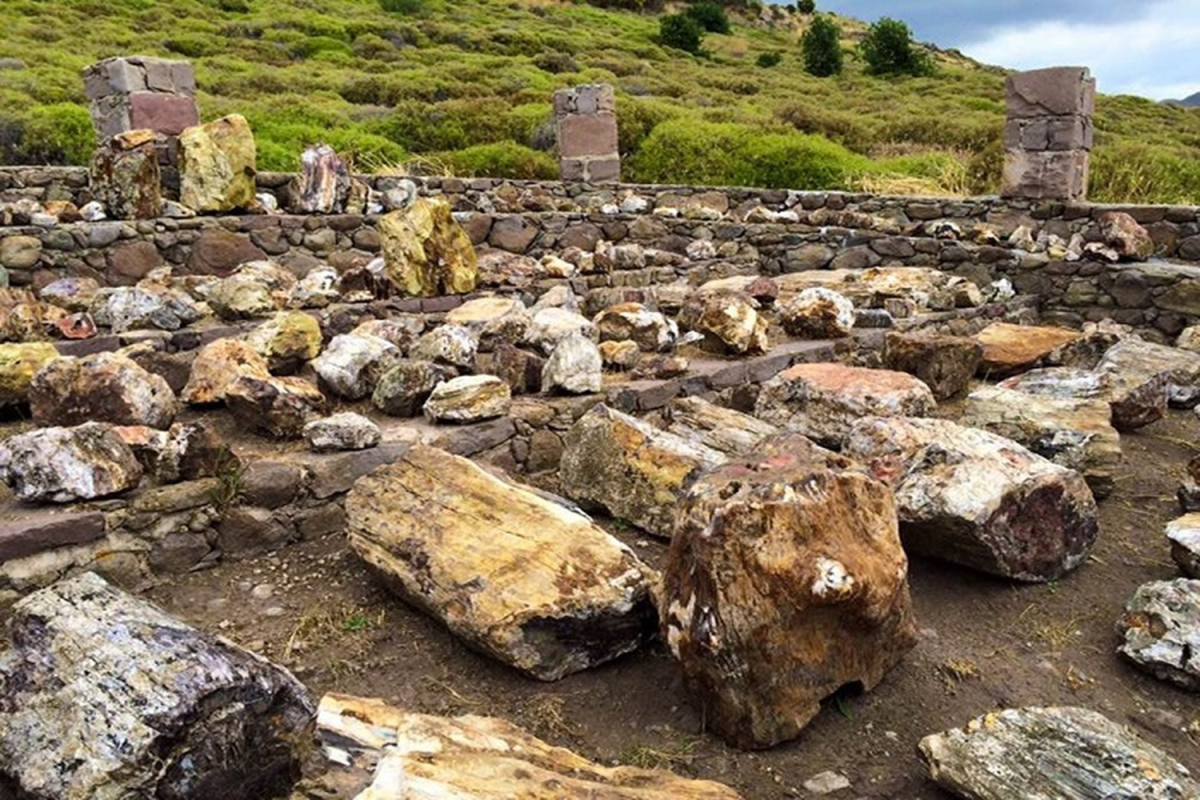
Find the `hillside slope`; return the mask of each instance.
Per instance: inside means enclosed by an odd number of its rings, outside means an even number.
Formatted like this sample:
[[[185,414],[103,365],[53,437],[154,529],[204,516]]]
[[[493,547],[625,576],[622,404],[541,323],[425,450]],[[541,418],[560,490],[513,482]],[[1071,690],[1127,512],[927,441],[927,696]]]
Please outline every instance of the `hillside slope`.
[[[864,23],[842,19],[847,66],[841,78],[817,79],[803,72],[797,40],[811,18],[772,6],[735,21],[731,35],[708,35],[703,58],[658,45],[658,17],[551,0],[210,0],[8,0],[0,74],[0,160],[84,162],[91,148],[79,70],[102,57],[136,53],[189,59],[195,64],[204,118],[240,111],[250,119],[260,143],[262,169],[292,169],[303,146],[322,139],[355,158],[359,169],[414,168],[521,177],[555,175],[549,98],[554,89],[584,82],[609,81],[618,88],[622,146],[628,180],[758,184],[812,188],[891,188],[968,193],[995,191],[998,180],[1003,112],[1003,70],[976,65],[953,51],[934,51],[939,73],[929,78],[884,79],[867,76],[853,49]],[[1101,97],[1092,193],[1098,200],[1200,202],[1200,112],[1129,97]],[[759,66],[759,57],[781,53],[777,66]]]

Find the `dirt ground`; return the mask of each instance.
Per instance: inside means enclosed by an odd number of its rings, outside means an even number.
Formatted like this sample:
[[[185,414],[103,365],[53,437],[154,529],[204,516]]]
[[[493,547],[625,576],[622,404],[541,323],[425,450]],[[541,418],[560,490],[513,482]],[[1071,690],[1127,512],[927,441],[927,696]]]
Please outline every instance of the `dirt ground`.
[[[1200,704],[1194,696],[1133,670],[1116,656],[1113,624],[1128,596],[1144,581],[1177,577],[1162,526],[1179,513],[1174,497],[1186,461],[1200,449],[1200,421],[1192,412],[1172,412],[1168,419],[1122,438],[1125,458],[1113,495],[1101,505],[1101,536],[1088,562],[1065,580],[1045,585],[1015,585],[952,565],[914,558],[909,573],[922,641],[873,693],[833,699],[797,741],[763,752],[738,752],[704,731],[702,716],[690,703],[665,648],[656,645],[611,664],[549,684],[532,681],[466,648],[435,622],[389,595],[336,536],[185,576],[147,592],[164,609],[208,631],[222,634],[295,670],[317,698],[327,690],[382,698],[403,708],[438,714],[485,714],[511,719],[546,739],[603,762],[668,767],[680,773],[723,781],[753,800],[809,796],[802,783],[826,769],[844,774],[853,784],[835,798],[947,798],[928,781],[915,749],[919,738],[997,708],[1030,705],[1077,705],[1091,708],[1132,727],[1200,775]],[[666,545],[629,529],[609,527],[653,563],[661,563]]]

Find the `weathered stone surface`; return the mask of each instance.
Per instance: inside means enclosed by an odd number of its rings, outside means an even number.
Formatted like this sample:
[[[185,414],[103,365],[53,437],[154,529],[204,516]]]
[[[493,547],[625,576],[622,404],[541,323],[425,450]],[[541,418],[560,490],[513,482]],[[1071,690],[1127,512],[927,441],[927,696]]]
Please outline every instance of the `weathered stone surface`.
[[[594,323],[576,312],[565,308],[555,307],[547,307],[535,311],[523,341],[537,348],[548,355],[561,340],[574,333],[581,333],[594,341],[598,336],[598,329]]]
[[[749,415],[713,404],[695,396],[674,399],[663,411],[663,416],[668,425],[665,430],[689,441],[695,441],[728,457],[746,455],[756,452],[756,448],[781,433],[777,427]]]
[[[134,488],[141,479],[143,471],[132,451],[109,424],[90,422],[73,428],[47,427],[9,437],[0,444],[0,476],[20,500],[62,503],[104,497]]]
[[[1080,338],[1079,332],[1056,328],[1016,325],[1008,323],[994,323],[981,331],[974,337],[983,347],[983,355],[979,370],[983,376],[1002,377],[1029,369],[1057,348]]]
[[[59,357],[58,351],[53,344],[46,342],[30,342],[28,343],[8,343],[0,344],[0,406],[19,405],[28,401],[28,394],[34,375],[49,362]]]
[[[603,309],[594,319],[602,341],[634,340],[643,351],[650,352],[665,350],[673,344],[678,335],[677,325],[662,314],[648,309],[640,303],[623,303]]]
[[[571,394],[584,394],[598,392],[602,390],[602,371],[603,365],[600,352],[595,342],[581,333],[576,332],[559,341],[543,368],[541,384],[543,391],[552,392],[558,390]]]
[[[929,387],[913,376],[898,372],[850,367],[835,363],[797,364],[764,383],[756,402],[755,416],[773,425],[804,434],[823,444],[838,446],[843,442],[854,422],[864,416],[926,416],[934,410],[936,403]]]
[[[428,361],[406,359],[398,362],[380,377],[372,394],[372,404],[381,411],[391,416],[410,417],[419,415],[423,404],[437,385],[453,377],[452,371]]]
[[[940,786],[960,796],[985,800],[1007,800],[1016,796],[1068,800],[1103,797],[1148,800],[1180,800],[1200,794],[1200,786],[1190,777],[1188,770],[1164,752],[1095,712],[1078,707],[1006,709],[970,721],[965,727],[925,737],[919,744],[919,752],[929,766],[932,779]]]
[[[473,333],[481,350],[492,350],[499,341],[514,344],[523,340],[530,323],[530,316],[520,299],[505,297],[483,297],[470,300],[447,313],[445,322],[464,327]]]
[[[90,421],[105,422],[117,425],[142,425],[163,429],[169,427],[178,411],[178,401],[164,379],[148,372],[127,356],[112,352],[103,352],[79,358],[58,358],[46,364],[34,377],[29,390],[29,398],[32,417],[38,425],[74,426]]]
[[[383,319],[374,319],[365,321],[356,326],[350,333],[359,336],[375,336],[391,343],[406,352],[425,330],[425,322],[422,316],[415,315],[398,315]]]
[[[147,130],[135,130],[121,133],[101,143],[93,153],[90,168],[89,184],[95,199],[102,203],[109,218],[121,220],[154,219],[160,215],[162,206],[161,178],[154,132]]]
[[[780,322],[785,331],[794,336],[811,339],[829,339],[849,336],[855,324],[855,311],[853,303],[841,294],[830,289],[814,287],[789,296],[778,305]]]
[[[337,396],[352,400],[364,399],[372,393],[380,377],[402,359],[401,351],[389,342],[372,336],[359,336],[344,334],[334,337],[321,355],[313,360],[312,364],[324,387]]]
[[[846,441],[845,454],[868,465],[872,475],[894,487],[906,549],[1023,582],[1054,580],[1084,562],[1098,531],[1096,502],[1082,477],[1033,453],[1009,439],[945,420],[867,417],[854,424]]]
[[[1157,581],[1143,584],[1126,604],[1124,612],[1117,622],[1116,632],[1123,640],[1117,651],[1141,670],[1191,691],[1200,691],[1200,581],[1180,578],[1170,581]]]
[[[495,376],[489,375],[472,375],[458,377],[438,384],[423,405],[423,411],[430,420],[437,422],[475,422],[506,415],[511,405],[511,390],[507,383]]]
[[[98,512],[75,512],[49,513],[38,511],[31,515],[25,515],[6,513],[0,524],[0,563],[38,553],[50,549],[67,545],[87,543],[103,537],[105,533],[105,516]]]
[[[768,747],[794,737],[819,712],[821,700],[856,680],[870,691],[917,641],[907,582],[907,559],[900,545],[895,506],[889,488],[853,468],[849,460],[825,451],[798,435],[774,442],[766,453],[725,464],[700,477],[683,496],[676,510],[674,535],[664,575],[660,604],[663,637],[682,667],[686,685],[703,707],[708,724],[731,743],[744,748]]]
[[[409,208],[392,211],[379,220],[378,227],[387,276],[395,286],[410,295],[430,297],[446,294],[461,294],[473,291],[478,280],[478,263],[474,248],[466,232],[454,221],[450,207],[444,200],[417,198]]]
[[[263,357],[272,373],[283,374],[294,372],[306,361],[316,358],[320,354],[322,339],[320,324],[310,315],[295,310],[278,313],[251,332],[246,338],[246,343]]]
[[[231,338],[221,338],[209,343],[201,349],[192,363],[190,377],[181,394],[181,398],[186,404],[207,405],[223,402],[229,384],[240,376],[245,376],[264,379],[270,376],[267,360],[245,341]]]
[[[21,235],[10,235],[0,238],[0,266],[9,269],[30,269],[37,264],[43,249],[41,240],[37,236]]]
[[[1081,473],[1097,498],[1107,497],[1113,489],[1113,472],[1122,457],[1119,434],[1110,423],[1111,411],[1109,404],[1103,399],[1059,398],[1035,395],[1000,387],[982,387],[967,396],[959,422],[964,425],[979,428],[1013,440],[1052,462]]]
[[[1128,213],[1116,211],[1109,211],[1099,215],[1097,222],[1101,234],[1108,245],[1114,249],[1121,260],[1134,261],[1146,261],[1155,253],[1155,244],[1148,231],[1144,228]]]
[[[372,700],[333,694],[322,698],[318,713],[318,733],[324,741],[339,749],[352,742],[354,751],[366,751],[361,769],[374,769],[374,782],[358,800],[394,798],[402,779],[417,785],[430,797],[536,798],[548,791],[561,800],[741,800],[735,791],[715,782],[686,779],[661,770],[602,766],[563,748],[551,746],[507,721],[475,715],[450,718],[408,713]]]
[[[413,345],[409,353],[412,358],[444,364],[459,368],[469,368],[474,363],[479,344],[474,335],[466,328],[456,325],[441,325],[421,336]]]
[[[566,506],[492,475],[469,460],[417,444],[399,462],[381,468],[356,482],[346,501],[349,545],[385,578],[404,599],[438,619],[470,645],[540,680],[554,680],[634,650],[653,628],[654,611],[650,599],[650,572],[630,549]]]
[[[267,258],[266,253],[245,236],[221,229],[204,229],[193,245],[187,264],[189,274],[227,276],[241,264]]]
[[[251,128],[243,116],[234,114],[211,122],[186,129],[179,135],[180,153],[180,203],[196,212],[217,212],[252,208],[257,204],[255,181],[256,148]]]
[[[1190,513],[1167,524],[1166,534],[1171,544],[1172,557],[1186,576],[1200,579],[1200,513]]]
[[[673,508],[688,481],[699,473],[724,461],[722,454],[704,445],[655,428],[646,422],[599,403],[578,420],[564,437],[565,448],[560,465],[560,484],[565,494],[586,508],[602,508],[615,518],[625,520],[659,537],[670,538],[673,525]]]
[[[1200,354],[1150,342],[1127,338],[1110,348],[1095,369],[1138,385],[1152,381],[1157,374],[1166,373],[1168,403],[1175,407],[1191,408],[1200,403]]]
[[[351,187],[351,178],[347,164],[329,145],[321,144],[306,148],[301,155],[301,171],[292,182],[288,191],[294,213],[319,213],[324,214],[337,213],[345,210]]]
[[[15,606],[11,622],[15,647],[0,664],[2,708],[0,715],[0,772],[29,797],[62,800],[94,800],[123,797],[222,798],[245,800],[284,794],[298,777],[306,737],[312,736],[314,711],[303,686],[285,670],[233,644],[188,627],[151,606],[113,588],[91,572],[31,594]]]
[[[722,354],[755,354],[764,352],[769,348],[767,319],[756,310],[754,302],[747,296],[726,292],[699,297],[687,305],[680,317],[681,324],[702,335],[701,347],[711,352]]]
[[[305,425],[302,432],[310,447],[318,452],[332,451],[361,450],[377,446],[381,440],[381,432],[377,425],[363,415],[351,412],[344,412],[321,419],[311,421]]]
[[[291,289],[286,304],[287,308],[306,309],[324,308],[340,299],[342,294],[337,290],[338,272],[331,267],[315,267],[307,272]]]
[[[605,366],[620,370],[626,370],[631,369],[637,365],[641,358],[641,351],[637,344],[631,340],[611,341],[600,342],[598,348]]]
[[[886,336],[882,362],[887,369],[907,373],[916,377],[928,386],[938,402],[963,393],[978,369],[983,353],[982,345],[972,338],[913,333],[889,332]]]
[[[317,387],[305,380],[293,377],[260,377],[242,374],[228,383],[224,390],[224,400],[231,413],[241,424],[254,431],[280,438],[297,438],[301,436],[305,424],[325,410],[325,399]]]

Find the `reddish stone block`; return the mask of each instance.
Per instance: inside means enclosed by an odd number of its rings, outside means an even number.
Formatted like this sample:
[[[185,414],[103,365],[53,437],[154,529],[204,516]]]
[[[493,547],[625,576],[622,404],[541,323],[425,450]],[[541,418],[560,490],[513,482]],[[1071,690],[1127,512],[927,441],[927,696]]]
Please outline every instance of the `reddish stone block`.
[[[610,158],[592,159],[586,163],[586,175],[585,180],[592,183],[618,182],[620,177],[620,158],[615,156]]]
[[[171,135],[178,135],[186,128],[199,124],[199,114],[194,98],[180,95],[149,92],[135,92],[129,96],[130,120],[132,129],[147,129]]]
[[[1056,67],[1016,73],[1010,76],[1006,83],[1008,118],[1076,115],[1090,117],[1094,114],[1095,92],[1095,82],[1086,67]]]
[[[618,129],[615,115],[607,114],[569,116],[559,120],[558,125],[559,150],[562,158],[575,158],[591,156],[609,156],[618,154]]]
[[[1034,152],[1010,148],[1006,153],[1002,182],[1001,196],[1037,199],[1081,200],[1086,197],[1089,161],[1089,154],[1083,150]]]
[[[77,513],[55,513],[46,511],[8,519],[0,522],[0,562],[20,558],[62,546],[87,543],[103,537],[105,532],[105,516],[99,512]]]

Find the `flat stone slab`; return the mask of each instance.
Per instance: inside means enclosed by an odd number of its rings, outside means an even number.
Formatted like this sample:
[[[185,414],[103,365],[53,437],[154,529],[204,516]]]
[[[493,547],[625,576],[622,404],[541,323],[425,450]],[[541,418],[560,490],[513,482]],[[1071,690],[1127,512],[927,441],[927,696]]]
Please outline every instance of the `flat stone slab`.
[[[28,512],[4,513],[0,520],[0,562],[20,558],[62,546],[84,544],[100,539],[105,535],[105,515],[98,512],[66,512],[58,513],[48,510],[40,512]]]

